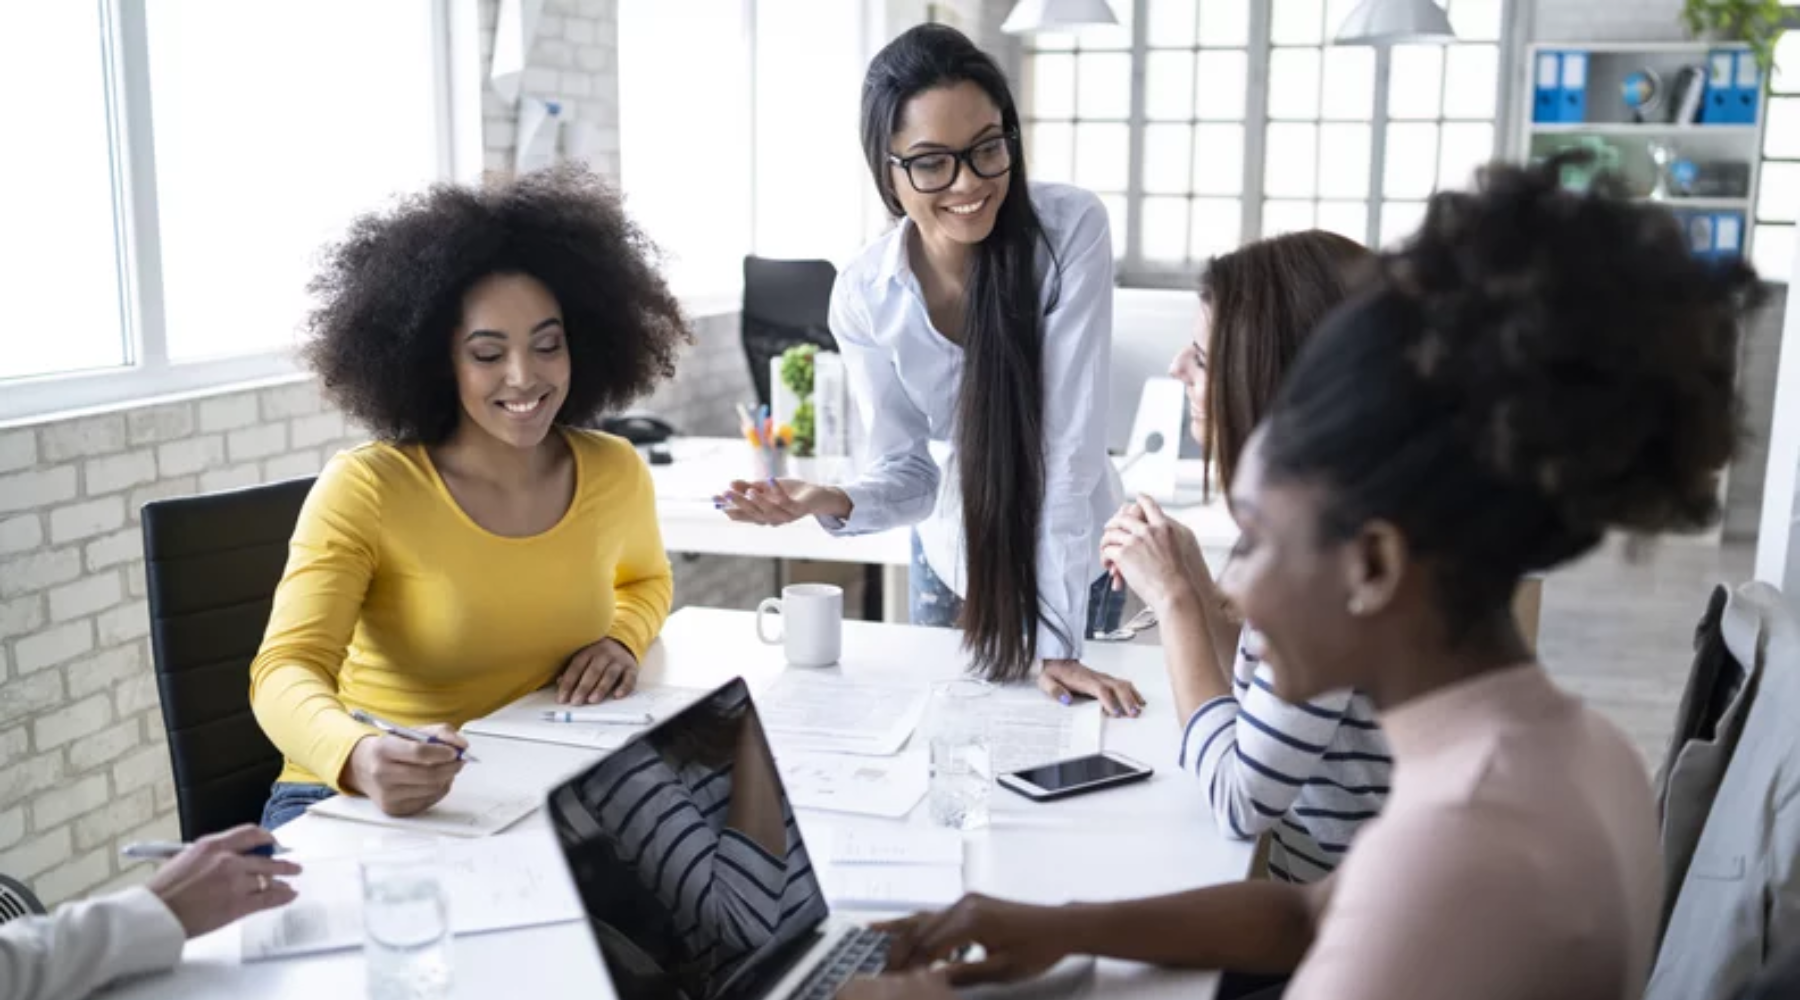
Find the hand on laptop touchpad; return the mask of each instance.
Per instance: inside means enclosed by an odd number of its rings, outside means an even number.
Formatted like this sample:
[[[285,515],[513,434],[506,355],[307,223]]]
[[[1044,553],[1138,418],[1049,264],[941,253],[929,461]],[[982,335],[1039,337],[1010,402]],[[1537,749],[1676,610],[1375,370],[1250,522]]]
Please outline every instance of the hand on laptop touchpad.
[[[1092,985],[1095,969],[1094,959],[1090,956],[1067,956],[1040,976],[1013,983],[961,987],[956,990],[957,995],[965,1000],[1057,1000],[1084,995]]]

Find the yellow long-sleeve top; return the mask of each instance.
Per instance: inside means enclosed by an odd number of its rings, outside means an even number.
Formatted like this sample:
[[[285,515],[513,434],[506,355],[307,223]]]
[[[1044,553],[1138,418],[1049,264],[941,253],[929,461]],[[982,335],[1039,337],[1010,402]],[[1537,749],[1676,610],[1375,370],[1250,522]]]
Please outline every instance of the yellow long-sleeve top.
[[[261,649],[251,668],[251,704],[261,726],[287,759],[280,781],[322,783],[335,788],[355,743],[373,732],[348,714],[357,707],[401,725],[464,724],[551,682],[575,652],[603,638],[615,638],[641,659],[671,610],[672,574],[658,528],[651,477],[630,444],[593,431],[563,430],[575,458],[574,500],[561,520],[546,532],[526,538],[499,537],[478,526],[454,501],[422,446],[368,445],[337,455],[323,471],[302,509]]]

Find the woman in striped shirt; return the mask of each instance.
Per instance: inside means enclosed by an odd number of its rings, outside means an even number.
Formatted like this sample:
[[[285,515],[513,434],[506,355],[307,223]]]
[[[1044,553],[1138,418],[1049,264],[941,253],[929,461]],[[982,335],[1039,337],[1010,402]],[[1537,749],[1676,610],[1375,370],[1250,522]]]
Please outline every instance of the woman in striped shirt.
[[[1152,499],[1140,497],[1110,522],[1103,543],[1103,560],[1158,613],[1178,718],[1185,720],[1180,760],[1204,782],[1216,820],[1226,835],[1247,839],[1272,831],[1269,872],[1277,880],[1311,883],[1334,870],[1359,826],[1378,813],[1388,792],[1391,757],[1366,695],[1345,690],[1293,705],[1274,694],[1269,666],[1260,662],[1260,636],[1230,621],[1193,533],[1165,516]],[[1199,336],[1178,354],[1169,372],[1187,385],[1193,434],[1218,470],[1223,489],[1228,490],[1250,432],[1268,409],[1284,374],[1317,323],[1346,297],[1357,270],[1374,259],[1360,243],[1317,229],[1259,241],[1211,261],[1200,278]]]

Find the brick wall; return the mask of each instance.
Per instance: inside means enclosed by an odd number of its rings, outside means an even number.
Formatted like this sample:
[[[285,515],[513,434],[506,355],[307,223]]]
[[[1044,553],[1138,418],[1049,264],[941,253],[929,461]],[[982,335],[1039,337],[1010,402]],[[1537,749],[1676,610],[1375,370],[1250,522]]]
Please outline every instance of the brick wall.
[[[617,0],[546,0],[520,86],[520,94],[560,102],[566,122],[560,146],[565,153],[581,153],[599,174],[616,180],[620,176],[617,50]],[[512,170],[517,136],[517,112],[489,87],[483,87],[483,140],[485,164],[488,170]],[[500,0],[480,0],[483,72],[491,61]]]

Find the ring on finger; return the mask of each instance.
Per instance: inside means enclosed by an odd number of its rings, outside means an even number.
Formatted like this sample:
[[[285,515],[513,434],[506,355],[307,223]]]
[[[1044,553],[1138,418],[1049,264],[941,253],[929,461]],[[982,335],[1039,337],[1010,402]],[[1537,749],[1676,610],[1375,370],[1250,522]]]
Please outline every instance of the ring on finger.
[[[270,881],[265,874],[257,873],[257,887],[256,892],[259,894],[267,892],[270,886]]]

